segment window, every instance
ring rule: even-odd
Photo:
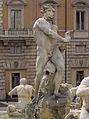
[[[11,73],[11,78],[12,82],[11,80],[12,84],[12,89],[20,84],[20,73]]]
[[[22,47],[19,46],[15,46],[10,48],[10,53],[13,54],[21,54],[22,52]]]
[[[85,28],[85,11],[76,11],[76,30],[84,30]]]
[[[8,8],[8,28],[14,28],[12,29],[20,28],[24,28],[24,6],[28,5],[27,4],[26,0],[7,0],[6,4]]]
[[[15,88],[16,86],[20,85],[20,73],[11,73],[11,89]],[[13,98],[17,97],[17,94],[16,94],[12,96]]]
[[[84,71],[76,71],[76,86],[79,86],[81,82],[84,77]]]
[[[72,5],[72,6],[74,10],[74,28],[75,32],[74,33],[74,37],[82,37],[83,38],[88,37],[88,10],[89,4],[87,0],[74,0],[71,5]]]
[[[21,10],[11,10],[11,28],[17,29],[15,28],[21,28],[22,24],[20,23],[22,23],[21,20]]]
[[[76,53],[85,53],[86,51],[86,45],[76,45]]]

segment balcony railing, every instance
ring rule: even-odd
[[[0,37],[32,37],[33,36],[33,32],[32,29],[0,29]]]
[[[0,29],[0,37],[33,37],[33,30],[30,28],[25,28],[21,29]],[[72,37],[85,38],[85,37],[88,38],[89,36],[89,31],[82,31],[68,30],[71,32],[72,36]],[[61,33],[65,33],[65,30],[58,30],[59,35]]]

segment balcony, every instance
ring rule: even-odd
[[[23,28],[25,29],[0,29],[0,37],[33,37],[33,33],[32,29],[27,29]]]

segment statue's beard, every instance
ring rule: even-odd
[[[49,17],[46,19],[53,22],[54,18],[53,17]]]

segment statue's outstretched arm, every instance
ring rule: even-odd
[[[11,90],[8,94],[9,96],[13,96],[11,95],[17,94],[17,86]]]
[[[42,20],[37,21],[36,25],[38,26],[41,31],[42,31],[47,35],[55,40],[59,40],[63,42],[69,42],[68,39],[64,38],[61,36],[56,33],[58,32],[53,31],[44,20],[40,19]]]
[[[89,77],[85,77],[82,81],[78,88],[77,92],[76,93],[77,96],[81,96],[80,97],[89,95]]]
[[[89,87],[88,87],[85,85],[80,85],[78,88],[77,93],[76,91],[76,95],[80,97],[89,95]]]

